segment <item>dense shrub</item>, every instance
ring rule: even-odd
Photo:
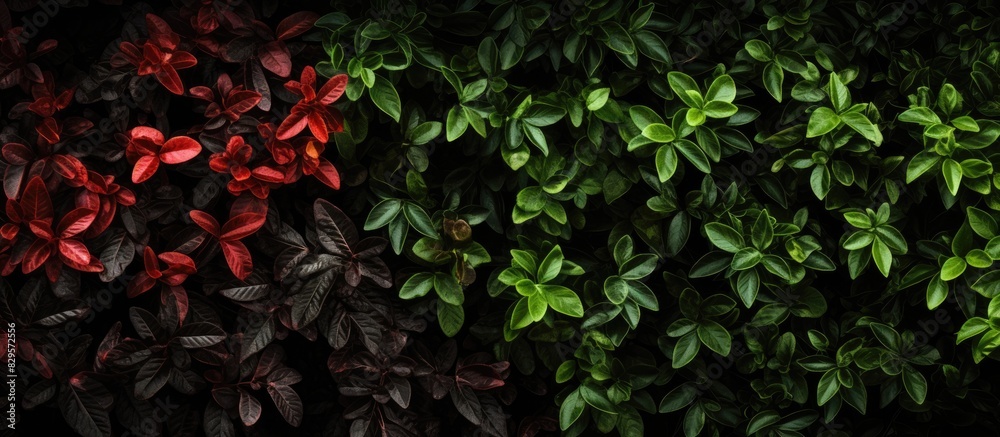
[[[1000,129],[1000,12],[991,2],[645,1],[604,0],[419,2],[407,0],[295,4],[233,0],[90,4],[25,0],[0,8],[0,87],[7,116],[2,124],[5,215],[0,232],[1,316],[16,344],[16,428],[93,435],[597,435],[845,435],[985,433],[1000,427],[993,390],[1000,338],[1000,224],[1000,180],[992,172]]]

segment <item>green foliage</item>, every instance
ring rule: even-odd
[[[993,173],[1000,135],[1000,13],[987,1],[965,10],[957,3],[918,2],[915,12],[897,2],[661,2],[600,0],[557,2],[500,0],[453,5],[388,2],[395,7],[345,5],[321,20],[329,59],[316,66],[324,74],[349,73],[345,132],[334,137],[344,166],[365,189],[354,200],[357,209],[372,209],[364,229],[385,231],[406,272],[398,295],[436,320],[443,333],[481,344],[499,360],[511,360],[516,377],[548,380],[547,394],[531,400],[568,436],[599,433],[713,435],[849,435],[883,426],[875,417],[891,417],[898,433],[936,435],[962,426],[972,431],[996,429],[995,366],[1000,340],[1000,231],[1000,178]]]

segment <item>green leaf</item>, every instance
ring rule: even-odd
[[[758,264],[763,257],[763,254],[755,248],[748,247],[739,250],[733,257],[731,268],[737,271],[746,270],[752,268]]]
[[[967,209],[967,216],[971,227],[975,233],[981,237],[988,239],[991,239],[996,236],[1000,229],[997,222],[990,213],[974,207],[970,206]]]
[[[714,222],[706,225],[705,230],[710,241],[717,247],[727,252],[734,253],[745,247],[745,243],[741,234],[731,227],[721,223]]]
[[[955,279],[962,275],[967,267],[967,263],[962,257],[955,256],[946,260],[941,269],[940,275],[940,279],[944,281],[950,281]]]
[[[936,275],[931,278],[928,284],[926,296],[926,300],[928,309],[933,310],[942,304],[947,298],[949,289],[948,286],[939,276]]]
[[[674,142],[673,145],[685,158],[701,172],[707,174],[711,174],[712,170],[711,163],[703,150],[690,140],[682,139]]]
[[[932,153],[921,152],[914,156],[908,165],[906,173],[906,182],[907,184],[911,183],[922,175],[930,170],[942,160],[942,156]]]
[[[705,123],[706,119],[706,113],[700,109],[696,108],[690,108],[686,111],[685,120],[690,126],[699,126]]]
[[[770,216],[767,210],[762,210],[755,221],[751,229],[752,235],[752,244],[758,249],[763,250],[770,246],[773,240],[774,232],[774,227],[770,220]]]
[[[710,102],[713,101],[717,101],[731,103],[736,99],[736,86],[734,81],[731,76],[724,74],[715,78],[707,91],[705,95],[705,100]]]
[[[750,56],[756,60],[762,62],[768,62],[772,60],[773,54],[770,46],[765,42],[755,39],[746,42],[744,46]]]
[[[686,407],[692,403],[698,396],[700,392],[697,387],[689,383],[685,383],[678,386],[666,394],[662,399],[658,407],[658,412],[662,414],[674,412]]]
[[[627,31],[618,23],[611,21],[607,21],[599,25],[601,29],[607,37],[605,43],[608,47],[616,52],[626,55],[630,55],[634,54],[636,50],[634,42]]]
[[[850,107],[851,103],[851,98],[849,90],[847,88],[842,82],[838,74],[831,72],[827,91],[831,99],[833,106],[837,113],[842,113]]]
[[[840,384],[836,376],[836,369],[832,369],[825,372],[818,382],[817,391],[817,405],[822,406],[825,404],[836,395],[840,388]]]
[[[469,124],[468,121],[461,112],[461,106],[453,106],[448,113],[446,121],[446,138],[448,142],[453,142],[464,134]]]
[[[815,196],[819,199],[825,199],[827,194],[829,193],[831,180],[828,168],[824,165],[816,165],[811,173],[810,180],[810,186]]]
[[[644,278],[650,274],[655,270],[658,259],[654,254],[637,254],[626,261],[619,269],[619,274],[623,279],[630,280],[636,280]]]
[[[424,235],[431,238],[436,239],[440,238],[432,222],[430,217],[424,209],[416,203],[406,202],[404,206],[404,212],[406,219],[415,230]]]
[[[511,314],[510,327],[514,330],[522,329],[530,325],[533,321],[532,315],[530,314],[529,307],[529,297],[521,297],[515,304]]]
[[[587,94],[585,101],[587,109],[591,111],[596,111],[602,108],[607,103],[610,93],[610,88],[604,87],[606,88],[600,88],[593,90]]]
[[[549,200],[547,195],[544,191],[543,187],[537,186],[533,186],[522,189],[517,195],[516,198],[517,206],[529,212],[534,212],[541,211]]]
[[[927,382],[923,375],[908,365],[903,368],[902,376],[905,389],[912,399],[918,404],[923,404],[927,393]]]
[[[778,413],[768,410],[756,414],[749,422],[747,428],[747,435],[752,435],[780,421],[781,417]]]
[[[557,312],[576,318],[583,317],[584,313],[582,302],[578,295],[570,289],[562,286],[552,285],[544,285],[538,285],[539,290],[544,296],[549,306]]]
[[[400,118],[401,108],[400,99],[392,83],[380,75],[376,75],[374,84],[369,91],[373,102],[378,108],[391,117],[394,121],[398,123]]]
[[[477,53],[477,57],[482,68],[489,75],[493,75],[498,67],[499,59],[499,51],[493,38],[488,36],[480,42]]]
[[[956,334],[956,344],[959,344],[970,338],[974,337],[990,329],[990,325],[986,319],[979,317],[972,317],[965,322]]]
[[[428,143],[438,136],[439,136],[442,130],[442,126],[441,122],[431,121],[429,122],[425,122],[418,125],[409,132],[411,143],[415,145],[422,145]]]
[[[672,352],[672,361],[671,365],[675,370],[683,367],[690,363],[697,355],[700,349],[701,343],[698,336],[694,331],[679,338]]]
[[[911,123],[916,123],[922,125],[940,124],[941,120],[930,108],[924,107],[918,107],[909,109],[900,114],[897,118],[901,121]]]
[[[434,274],[427,272],[420,272],[410,277],[403,285],[400,289],[399,294],[400,298],[405,299],[414,299],[426,295],[434,285]]]
[[[443,333],[448,337],[453,337],[459,332],[464,323],[465,316],[463,307],[460,305],[453,305],[439,300],[437,307],[437,315],[438,321]]]
[[[461,305],[464,301],[464,294],[462,288],[457,279],[449,274],[441,272],[434,273],[434,288],[439,298],[446,303],[454,305]]]
[[[609,276],[604,283],[604,293],[610,302],[616,305],[622,304],[628,296],[630,290],[627,282],[619,276]]]
[[[957,117],[951,120],[952,125],[960,130],[970,132],[978,132],[980,129],[978,124],[975,120],[968,116],[960,116],[962,117]]]
[[[402,202],[398,199],[386,199],[375,205],[369,214],[363,229],[368,231],[378,229],[387,225],[397,216],[402,209]]]
[[[556,245],[548,253],[539,266],[537,273],[537,278],[539,285],[550,281],[557,277],[562,268],[564,257],[560,246]]]
[[[826,107],[821,107],[813,111],[808,121],[806,137],[811,138],[821,136],[831,131],[841,124],[841,118],[834,111]]]
[[[737,292],[746,308],[750,308],[754,303],[759,290],[760,281],[759,276],[756,270],[745,270],[740,272],[737,278]]]
[[[708,348],[722,356],[728,356],[731,348],[731,336],[727,330],[721,325],[713,321],[705,321],[700,323],[697,329],[697,333],[698,337]]]
[[[591,383],[585,383],[579,387],[580,392],[587,404],[596,409],[611,414],[617,414],[617,407],[608,399],[606,390]]]
[[[843,215],[846,221],[853,226],[860,229],[868,229],[872,227],[872,221],[870,217],[866,214],[858,212],[848,212]]]
[[[720,101],[709,101],[703,109],[704,115],[709,118],[719,119],[731,117],[738,112],[738,107],[731,103]]]
[[[881,240],[876,238],[872,246],[872,256],[880,272],[886,277],[888,276],[892,260],[892,255],[889,248]]]
[[[649,125],[655,123],[664,124],[664,121],[662,117],[650,108],[642,105],[637,105],[629,107],[629,117],[640,131],[645,129]]]
[[[784,70],[776,63],[772,62],[764,66],[763,75],[763,83],[765,88],[772,97],[779,103],[782,101],[783,91]]]
[[[562,402],[559,412],[559,421],[561,430],[565,431],[571,427],[580,417],[586,408],[586,403],[580,393],[580,387],[570,393]]]
[[[947,187],[951,195],[955,196],[958,192],[962,177],[962,169],[960,164],[954,160],[946,157],[942,165],[942,173]]]
[[[669,144],[664,144],[657,149],[655,159],[656,169],[660,182],[666,182],[672,177],[676,170],[678,163],[678,158],[675,150],[673,146]]]
[[[880,145],[883,141],[883,137],[878,127],[871,122],[865,115],[857,112],[847,112],[840,115],[842,121],[852,129],[870,141],[876,146]]]
[[[662,123],[651,123],[642,128],[642,135],[651,140],[660,143],[667,143],[673,141],[676,137],[672,128]]]
[[[533,322],[541,321],[548,309],[548,304],[545,296],[541,293],[536,293],[525,298],[527,300],[528,312]]]
[[[668,82],[670,87],[677,96],[686,104],[692,108],[701,108],[702,102],[689,95],[687,91],[699,92],[699,88],[696,82],[687,74],[677,71],[670,71],[667,75]]]

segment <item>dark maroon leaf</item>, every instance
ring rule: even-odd
[[[251,321],[243,335],[243,339],[242,348],[240,354],[240,361],[244,361],[250,356],[265,348],[269,344],[273,341],[275,332],[275,321],[273,315],[261,316],[254,321]]]
[[[326,200],[317,199],[314,204],[314,217],[316,222],[317,236],[318,241],[328,250],[335,255],[341,257],[350,257],[352,253],[351,246],[358,242],[359,237],[356,228],[349,218],[338,208]]]
[[[183,347],[187,349],[204,348],[218,343],[226,339],[226,332],[218,326],[210,323],[191,323],[185,325],[178,329],[173,338],[176,341]]]
[[[303,286],[301,291],[294,296],[294,302],[291,312],[293,328],[297,329],[301,328],[310,323],[316,318],[332,288],[336,277],[335,271],[328,270],[323,273],[312,278]]]
[[[43,379],[28,388],[23,395],[22,402],[22,406],[27,409],[32,409],[39,405],[48,402],[58,392],[58,386],[55,380]]]
[[[149,359],[139,370],[135,377],[135,387],[134,391],[136,398],[144,400],[152,398],[168,381],[171,367],[167,359],[160,357],[155,357]]]
[[[251,285],[224,289],[220,290],[219,293],[233,300],[240,302],[248,302],[264,298],[275,288],[269,284],[260,284],[258,285]]]
[[[121,276],[124,272],[126,267],[132,263],[135,255],[135,245],[123,229],[117,228],[113,228],[108,230],[101,236],[96,244],[99,252],[98,256],[104,266],[104,270],[98,274],[100,278],[103,282],[110,282]]]
[[[129,308],[130,318],[135,329],[142,338],[149,340],[155,340],[163,335],[161,325],[155,316],[144,309],[136,307]]]
[[[292,388],[285,385],[268,385],[267,390],[278,410],[289,424],[296,427],[300,425],[303,413],[303,406],[299,396]]]
[[[388,381],[386,385],[386,388],[391,398],[401,407],[405,409],[409,406],[411,394],[411,389],[409,381],[405,378],[394,375],[389,375]]]
[[[248,392],[245,390],[240,389],[239,392],[240,396],[239,407],[239,411],[242,422],[247,426],[253,426],[259,419],[262,412],[262,408],[260,402]]]
[[[457,409],[464,417],[475,425],[479,425],[482,423],[483,415],[482,407],[476,394],[470,387],[459,385],[450,392],[453,403]]]
[[[213,402],[209,402],[205,409],[204,416],[203,429],[206,435],[222,437],[235,437],[235,430],[231,421],[223,409],[217,404]]]
[[[112,429],[108,409],[113,401],[113,397],[101,383],[89,377],[85,377],[81,380],[79,376],[75,376],[60,390],[58,402],[60,410],[67,423],[79,434],[87,437],[111,435]]]

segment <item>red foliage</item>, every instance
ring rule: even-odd
[[[313,135],[323,143],[329,141],[329,132],[343,132],[343,116],[338,110],[327,107],[341,97],[346,88],[347,80],[347,74],[334,75],[316,92],[316,75],[314,70],[310,65],[303,69],[300,81],[291,80],[284,85],[286,89],[303,98],[293,106],[291,113],[277,128],[277,139],[286,140],[295,136],[308,126]]]

